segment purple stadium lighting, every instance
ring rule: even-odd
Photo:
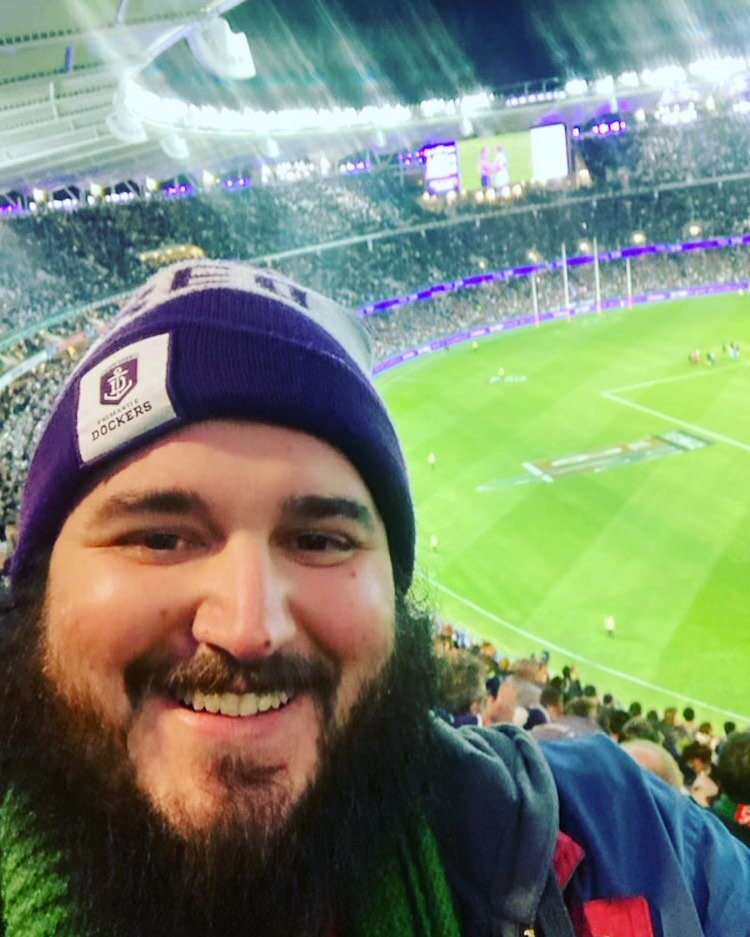
[[[234,190],[238,188],[246,188],[252,186],[252,181],[249,177],[243,176],[239,176],[237,177],[227,177],[221,181],[221,186],[226,189],[230,190]]]
[[[193,194],[193,185],[180,183],[178,184],[171,184],[167,185],[162,188],[162,193],[164,196],[169,198],[180,197]]]
[[[517,266],[496,271],[472,275],[432,286],[401,296],[383,299],[357,310],[357,314],[364,317],[416,301],[426,300],[439,293],[472,288],[482,283],[506,281],[515,277],[524,277],[541,270],[559,270],[563,265],[561,258],[551,261]],[[648,254],[678,253],[693,250],[709,250],[750,244],[750,234],[723,236],[697,241],[636,245],[599,252],[599,262],[605,262]],[[592,254],[582,254],[567,258],[567,267],[574,267],[595,262]],[[634,297],[633,302],[648,302],[660,297],[666,298],[681,291],[671,291],[668,297],[663,290],[660,294],[649,293],[647,299]],[[693,291],[701,289],[705,292],[719,291],[719,286],[713,286],[709,289],[704,287],[689,288]],[[488,330],[493,331],[513,326],[500,324]],[[585,303],[577,312],[590,311]],[[610,301],[610,305],[621,305],[621,300]],[[689,295],[698,295],[689,290]],[[550,318],[554,315],[550,313],[545,317]],[[440,347],[448,342],[441,341]],[[603,302],[603,309],[608,305]],[[415,351],[412,356],[421,352]],[[567,314],[565,310],[560,315]]]

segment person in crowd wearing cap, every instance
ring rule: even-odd
[[[660,785],[603,736],[538,747],[523,731],[510,727],[452,729],[430,714],[436,689],[430,618],[408,596],[414,570],[415,524],[406,470],[393,425],[369,378],[368,342],[357,321],[339,306],[279,276],[234,263],[195,261],[161,270],[142,288],[77,366],[49,415],[29,468],[11,571],[11,606],[3,618],[0,730],[0,887],[6,937],[235,937],[341,937],[382,934],[429,937],[604,934],[692,937],[748,934],[750,855],[713,817]]]

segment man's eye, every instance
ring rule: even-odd
[[[293,542],[296,549],[306,552],[312,552],[316,553],[323,552],[350,552],[356,545],[350,536],[318,531],[305,531],[297,534],[293,537]]]
[[[138,538],[140,544],[150,550],[159,551],[175,551],[182,543],[184,538],[180,535],[176,533],[165,531],[147,531]]]

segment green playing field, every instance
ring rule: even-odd
[[[731,715],[750,722],[750,493],[750,296],[732,295],[641,306],[523,328],[428,355],[381,375],[377,383],[394,415],[401,434],[413,484],[418,518],[418,582],[447,620],[490,638],[508,655],[550,649],[554,669],[575,662],[585,680],[615,693],[626,706],[633,699],[658,707],[693,703],[699,713],[719,723]],[[723,346],[737,341],[741,357],[732,361]],[[606,615],[615,616],[614,637],[604,627]],[[702,351],[699,364],[688,361],[694,347]]]

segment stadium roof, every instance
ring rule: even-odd
[[[188,152],[191,166],[215,167],[217,162],[293,157],[318,151],[354,152],[368,138],[341,115],[329,134],[316,141],[301,121],[299,133],[264,131],[264,115],[286,109],[358,108],[416,102],[431,97],[456,97],[480,88],[494,88],[557,76],[560,84],[574,75],[588,77],[724,51],[742,51],[750,41],[750,0],[606,0],[506,0],[492,5],[483,0],[383,0],[377,5],[361,0],[11,0],[0,0],[0,191],[92,182],[110,184],[135,173],[166,179],[181,171]],[[234,33],[246,36],[258,76],[240,79],[212,74],[198,58],[192,39],[222,14]],[[172,106],[181,101],[235,114],[243,109],[258,117],[256,132],[234,130],[220,139],[184,120],[185,133],[170,130]],[[137,120],[132,118],[133,102],[143,108]],[[130,98],[123,93],[130,75]],[[413,144],[404,130],[403,143]]]

